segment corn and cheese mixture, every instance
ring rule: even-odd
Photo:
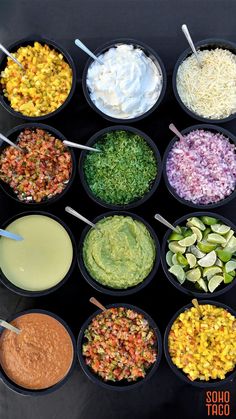
[[[202,316],[200,320],[198,310],[193,307],[180,314],[173,324],[170,331],[168,342],[170,355],[174,364],[185,372],[191,381],[197,380],[224,379],[227,373],[233,370],[236,364],[236,318],[223,308],[212,305],[200,305]]]
[[[32,117],[36,117],[48,114],[56,110],[64,103],[70,92],[72,84],[72,70],[68,63],[64,61],[63,55],[45,45],[35,42],[33,46],[20,47],[13,55],[23,65],[25,72],[11,59],[7,57],[7,66],[1,73],[1,83],[4,95],[9,101],[12,108],[24,115]]]
[[[225,118],[236,112],[236,56],[229,51],[221,48],[209,50],[198,51],[199,58],[202,64],[202,69],[193,54],[184,60],[178,69],[176,83],[178,93],[182,101],[187,108],[196,114],[202,117],[212,119],[220,119]]]

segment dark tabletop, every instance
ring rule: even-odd
[[[185,115],[174,99],[171,86],[171,74],[177,57],[186,47],[186,42],[180,28],[182,23],[187,23],[195,40],[218,36],[236,42],[235,18],[236,4],[233,0],[52,0],[0,0],[0,42],[7,46],[16,40],[35,34],[56,40],[72,54],[77,68],[77,86],[75,94],[70,104],[58,117],[44,121],[57,128],[70,140],[78,140],[83,144],[98,130],[111,125],[90,109],[83,96],[81,86],[81,75],[87,57],[74,46],[73,40],[79,36],[92,50],[109,40],[121,37],[131,37],[145,42],[156,50],[163,60],[168,73],[168,89],[162,105],[153,115],[134,125],[149,135],[156,143],[162,155],[172,137],[167,125],[172,121],[181,129],[198,122]],[[181,382],[170,369],[163,356],[160,367],[155,375],[143,386],[135,390],[119,393],[105,390],[91,383],[78,366],[69,380],[61,389],[51,395],[34,398],[17,395],[12,392],[0,382],[0,419],[117,419],[196,418],[207,418],[207,411],[205,405],[205,391]],[[12,314],[33,307],[47,309],[59,315],[67,321],[76,337],[82,324],[94,310],[87,300],[92,295],[100,299],[103,304],[122,301],[95,292],[84,280],[76,266],[72,276],[64,286],[56,292],[46,297],[35,299],[18,297],[0,285],[0,317],[7,318]],[[189,297],[181,293],[172,286],[159,268],[158,274],[147,288],[134,296],[123,298],[123,302],[127,302],[143,308],[154,318],[160,329],[163,336],[166,325],[174,313],[182,306],[189,303]],[[47,211],[57,215],[69,224],[78,242],[83,225],[64,212],[65,203],[92,218],[106,211],[88,199],[80,184],[78,175],[72,188],[60,202],[47,207]],[[165,230],[152,219],[156,211],[162,213],[172,221],[192,210],[177,203],[166,190],[162,182],[152,199],[134,211],[145,218],[155,229],[161,242]],[[0,191],[0,223],[15,214],[27,209],[24,205],[16,204]],[[10,116],[5,110],[0,108],[0,132],[6,133],[10,128],[22,122]],[[236,416],[236,390],[234,381],[221,389],[231,391],[231,418]],[[235,201],[217,211],[236,222]],[[236,289],[218,299],[236,309]],[[234,121],[223,125],[236,134],[236,123]]]

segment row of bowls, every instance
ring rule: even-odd
[[[162,73],[163,80],[161,93],[153,107],[143,114],[135,118],[125,119],[115,118],[107,115],[97,108],[93,101],[91,100],[90,93],[87,86],[87,77],[88,69],[93,61],[90,57],[85,66],[82,79],[83,92],[87,101],[91,108],[104,118],[115,123],[131,123],[136,122],[146,117],[156,110],[164,98],[167,82],[166,70],[162,61],[158,54],[151,48],[142,42],[131,39],[122,38],[110,41],[95,50],[94,54],[98,56],[111,48],[121,44],[131,44],[135,47],[140,48],[152,60]],[[72,70],[72,84],[70,92],[64,103],[56,110],[49,114],[37,117],[31,117],[23,115],[12,108],[7,98],[0,91],[0,102],[9,113],[19,118],[38,121],[54,116],[64,109],[71,99],[74,93],[76,85],[76,70],[75,65],[69,53],[63,48],[55,42],[50,40],[38,37],[28,38],[16,42],[8,46],[8,50],[13,53],[21,46],[33,45],[35,41],[47,44],[58,52],[63,55],[64,59],[70,66]],[[190,111],[183,103],[178,93],[176,85],[176,77],[180,64],[193,53],[189,47],[181,55],[178,59],[174,69],[172,83],[175,96],[178,102],[182,108],[187,114],[196,119],[203,122],[216,123],[223,123],[236,118],[236,112],[226,118],[216,120],[212,119],[204,118]],[[232,42],[220,39],[206,39],[196,43],[197,49],[201,50],[223,48],[229,50],[236,55],[236,45]],[[7,60],[5,56],[0,60],[0,73],[6,66]]]
[[[167,147],[163,157],[163,161],[161,161],[160,153],[154,141],[145,133],[133,127],[119,125],[108,127],[98,132],[91,137],[85,145],[92,146],[107,133],[119,130],[123,130],[138,135],[143,138],[152,150],[155,156],[158,170],[156,178],[152,185],[150,190],[141,198],[126,205],[114,205],[106,203],[94,195],[90,189],[85,178],[84,171],[84,161],[88,151],[82,151],[79,162],[79,172],[81,183],[89,197],[98,204],[106,208],[113,210],[124,210],[140,206],[150,198],[151,198],[156,191],[161,179],[162,171],[163,166],[163,175],[166,186],[169,191],[180,203],[200,210],[204,209],[206,210],[222,206],[234,199],[236,195],[236,189],[227,197],[215,203],[209,204],[196,204],[180,197],[175,190],[170,184],[166,171],[167,159],[171,150],[178,139],[176,136],[171,140]],[[45,124],[35,123],[29,123],[14,127],[6,135],[11,141],[16,142],[20,133],[25,129],[33,129],[37,128],[42,129],[61,140],[66,140],[63,134],[56,129]],[[188,127],[180,132],[185,135],[192,131],[200,129],[222,134],[230,140],[230,142],[236,145],[236,137],[230,132],[219,126],[207,124],[201,124]],[[73,149],[70,148],[72,163],[72,173],[69,181],[61,193],[49,199],[44,200],[39,203],[31,202],[25,203],[33,207],[43,204],[53,203],[62,197],[68,191],[72,184],[75,177],[77,164]],[[10,197],[22,203],[18,198],[10,186],[4,182],[0,180],[0,186],[5,193]],[[0,143],[0,151],[9,146]]]
[[[150,233],[154,241],[156,249],[156,255],[152,270],[146,278],[142,282],[135,286],[124,289],[115,289],[101,284],[92,277],[86,268],[84,263],[82,250],[85,238],[90,229],[89,225],[85,227],[80,237],[78,245],[76,243],[73,235],[71,231],[65,223],[57,217],[49,213],[40,211],[25,212],[16,215],[2,225],[1,228],[6,228],[12,222],[21,217],[32,214],[44,215],[57,221],[65,228],[71,239],[73,250],[73,259],[70,267],[64,278],[56,285],[48,289],[41,291],[31,291],[25,290],[13,284],[4,274],[0,267],[0,280],[7,288],[16,293],[28,297],[37,297],[49,294],[55,291],[63,285],[69,278],[76,264],[76,258],[82,275],[89,285],[101,293],[120,297],[133,294],[143,289],[150,284],[153,279],[157,280],[157,272],[161,260],[164,272],[170,282],[174,286],[180,291],[192,297],[203,298],[212,298],[223,294],[231,290],[236,283],[236,278],[229,284],[224,284],[217,290],[211,293],[209,292],[197,291],[193,284],[188,282],[181,285],[169,271],[169,267],[166,261],[166,254],[168,250],[168,239],[171,233],[170,229],[167,230],[162,243],[162,247],[160,247],[159,241],[153,228],[141,217],[130,212],[119,211],[107,212],[97,217],[92,221],[95,223],[106,217],[117,215],[129,216],[143,223]],[[173,223],[174,226],[181,225],[190,217],[199,217],[203,216],[216,217],[231,228],[236,234],[236,226],[229,220],[219,214],[207,212],[196,212],[185,215]]]
[[[36,309],[29,310],[16,314],[8,320],[10,322],[23,314],[32,313],[43,313],[53,317],[61,323],[67,330],[71,338],[73,346],[73,360],[70,368],[67,374],[60,382],[49,388],[41,390],[32,390],[26,389],[14,383],[5,373],[0,366],[0,379],[12,390],[22,395],[36,396],[48,394],[58,389],[66,382],[73,371],[76,363],[76,352],[82,369],[88,378],[93,382],[107,389],[118,391],[124,391],[130,389],[136,388],[148,380],[156,373],[162,357],[162,336],[155,322],[146,312],[139,308],[129,304],[117,303],[106,306],[107,308],[116,307],[124,307],[135,311],[143,315],[155,333],[158,353],[155,363],[148,369],[144,378],[141,378],[134,382],[128,382],[124,381],[118,382],[105,382],[96,374],[92,370],[86,363],[82,352],[82,348],[84,341],[84,333],[94,317],[96,317],[102,310],[98,310],[89,317],[82,326],[80,330],[77,342],[77,349],[74,336],[66,323],[58,316],[48,311]],[[208,388],[217,387],[232,380],[236,373],[236,368],[231,372],[227,373],[225,379],[220,379],[205,381],[198,380],[192,381],[173,363],[169,352],[168,339],[171,328],[174,322],[180,314],[192,307],[192,304],[188,304],[177,311],[168,324],[164,336],[164,351],[166,359],[173,372],[186,383],[199,387]],[[231,314],[236,318],[236,312],[231,308],[225,304],[214,301],[202,300],[200,304],[209,304],[226,309]],[[2,332],[2,328],[0,328],[0,335]]]

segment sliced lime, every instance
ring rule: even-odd
[[[211,233],[212,229],[211,231],[211,228],[207,227],[205,231],[203,233],[203,239],[206,239],[208,234]]]
[[[181,246],[177,241],[173,241],[171,242],[170,242],[168,246],[170,251],[171,250],[174,253],[180,253],[184,254],[186,250],[186,247]]]
[[[208,289],[206,283],[203,278],[201,278],[196,282],[199,284],[199,288],[206,292],[208,291]]]
[[[173,253],[172,260],[172,265],[179,265],[179,263],[177,257],[177,253],[175,253],[174,255]]]
[[[222,271],[221,267],[217,266],[210,266],[212,267],[207,267],[203,269],[203,277],[207,277],[207,280],[210,280],[213,276],[217,274],[222,273]]]
[[[197,260],[195,256],[191,253],[186,253],[185,255],[190,268],[190,269],[194,267],[196,264]]]
[[[166,254],[166,260],[167,264],[171,267],[173,265],[172,260],[172,256],[175,254],[169,250]]]
[[[185,280],[185,273],[183,269],[180,265],[173,265],[170,269],[169,267],[169,272],[174,275],[181,284],[183,284]]]
[[[197,237],[195,233],[194,233],[190,236],[186,237],[183,239],[178,241],[178,244],[185,247],[193,245],[196,241]]]
[[[204,256],[204,257],[198,260],[198,264],[203,267],[209,267],[214,265],[216,261],[217,255],[216,257],[216,253],[214,250],[212,251]]]
[[[168,241],[177,241],[183,239],[183,235],[182,235],[178,233],[173,231],[170,235],[168,239]]]
[[[201,252],[202,251],[203,253],[207,253],[211,252],[211,251],[216,249],[217,245],[212,243],[206,242],[198,242],[197,246]]]
[[[223,276],[219,275],[216,275],[212,277],[209,282],[208,285],[209,290],[211,293],[215,291],[215,290],[224,280]]]
[[[206,225],[213,225],[217,223],[218,223],[218,219],[217,219],[213,217],[206,216],[202,216],[201,219],[202,222]]]
[[[198,247],[197,247],[194,245],[193,244],[190,248],[190,252],[195,256],[197,257],[195,258],[201,258],[205,256],[205,253],[199,250]]]
[[[196,235],[197,239],[197,241],[201,241],[203,236],[201,230],[199,228],[192,226],[191,228],[192,232]]]
[[[224,237],[219,234],[214,233],[210,233],[209,235],[208,233],[207,240],[208,242],[218,244],[225,244],[226,241]]]
[[[236,262],[232,260],[233,261],[228,261],[225,265],[225,269],[226,273],[228,273],[236,269]]]
[[[215,233],[222,235],[224,235],[229,232],[230,228],[230,227],[224,224],[215,224],[211,226],[212,231]]]
[[[229,230],[229,232],[224,236],[226,240],[226,243],[221,245],[223,246],[221,247],[226,247],[229,241],[234,234],[234,232],[231,228],[231,230]]]
[[[224,273],[223,276],[224,279],[224,283],[228,284],[232,282],[234,278],[233,276],[232,276],[228,273]]]
[[[228,272],[228,274],[234,277],[235,277],[235,270]]]
[[[196,268],[192,269],[186,272],[186,279],[192,282],[194,282],[198,281],[201,277],[201,272],[200,268]]]
[[[224,250],[229,251],[232,253],[236,252],[236,237],[233,235],[229,240],[227,244],[224,248]]]
[[[223,263],[218,257],[215,263],[216,266],[223,267]]]
[[[186,231],[184,233],[184,237],[187,237],[192,235],[193,233],[194,232],[190,229],[186,229]]]
[[[217,249],[216,251],[217,255],[222,262],[228,262],[232,257],[232,253],[228,251],[220,249]]]
[[[186,257],[183,256],[183,254],[179,253],[177,255],[177,261],[178,261],[180,265],[186,266],[188,265],[188,261],[187,261]]]
[[[205,225],[203,223],[200,219],[196,217],[193,217],[186,220],[189,221],[185,224],[189,227],[193,226],[198,228],[203,231],[206,229]]]

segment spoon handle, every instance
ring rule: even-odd
[[[0,132],[0,139],[1,139],[5,142],[14,147],[19,151],[22,152],[21,148],[14,143],[2,134]]]
[[[103,63],[97,56],[93,54],[91,50],[90,50],[83,44],[81,40],[77,39],[75,39],[75,44],[86,53],[92,58],[98,62],[99,64],[103,65]]]
[[[17,334],[18,334],[22,331],[21,330],[13,326],[9,323],[4,320],[0,319],[0,326],[1,326]]]
[[[172,230],[177,233],[179,233],[178,229],[171,224],[164,218],[159,214],[155,214],[154,218],[161,223]]]
[[[70,141],[64,140],[63,143],[64,144],[68,146],[84,150],[86,150],[100,152],[100,150],[98,149],[83,145],[75,143]]]
[[[89,299],[90,302],[99,308],[103,311],[106,311],[106,309],[96,298],[92,297]]]
[[[92,227],[96,229],[97,229],[96,225],[83,216],[73,209],[71,207],[67,206],[66,205],[65,210],[66,212],[74,216],[82,221],[86,223]]]
[[[169,126],[169,128],[179,139],[184,140],[184,138],[182,134],[180,132],[175,126],[172,122]]]
[[[8,56],[23,70],[24,70],[24,68],[22,64],[6,49],[1,43],[0,45],[0,49]]]
[[[0,236],[2,236],[18,241],[20,241],[24,239],[20,236],[10,232],[6,230],[0,229]]]
[[[190,47],[192,50],[197,60],[200,67],[202,67],[202,64],[199,58],[199,56],[197,52],[193,42],[190,34],[186,24],[183,24],[182,26],[182,30],[190,46]]]

